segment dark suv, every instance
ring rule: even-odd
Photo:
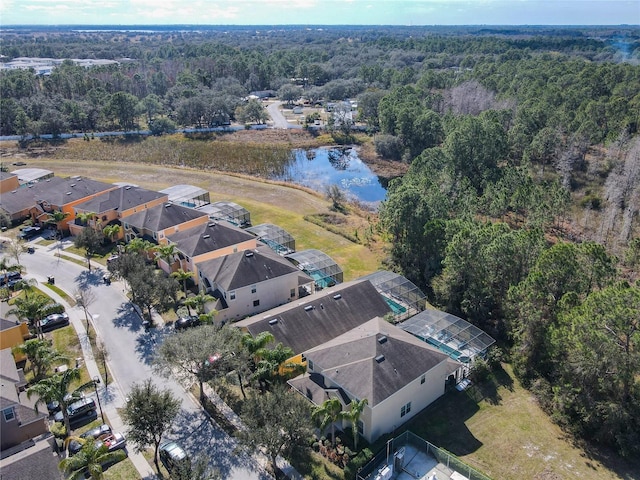
[[[67,406],[67,412],[71,423],[75,423],[76,419],[81,418],[86,414],[91,411],[95,412],[96,408],[95,401],[91,398],[83,398]],[[64,422],[64,417],[62,411],[58,411],[54,416],[54,421],[59,422]]]
[[[19,235],[19,238],[26,240],[30,239],[36,236],[41,233],[42,229],[42,227],[38,226],[27,226],[29,227],[25,227]]]

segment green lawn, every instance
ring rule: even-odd
[[[452,390],[426,409],[408,425],[409,429],[426,440],[453,453],[466,463],[496,480],[523,479],[624,479],[639,478],[632,474],[634,467],[612,457],[607,461],[593,457],[573,442],[562,431],[542,410],[531,393],[523,388],[514,377],[509,365],[479,388],[473,387],[463,392]]]

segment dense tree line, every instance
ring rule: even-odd
[[[115,128],[129,130],[166,118],[182,126],[209,126],[232,120],[253,120],[257,117],[237,109],[251,91],[276,90],[293,81],[304,88],[304,96],[312,102],[346,99],[362,95],[368,109],[362,111],[362,119],[376,129],[379,123],[370,91],[383,92],[415,83],[421,106],[442,114],[452,107],[455,112],[466,108],[459,99],[468,97],[469,89],[454,90],[460,85],[475,78],[485,88],[476,96],[501,96],[518,102],[513,140],[522,148],[545,127],[566,128],[592,136],[594,123],[603,128],[604,138],[613,138],[622,127],[637,128],[638,80],[637,67],[609,62],[638,56],[639,37],[630,29],[601,29],[596,33],[581,29],[461,29],[393,27],[370,29],[363,27],[333,27],[313,30],[291,27],[257,29],[233,27],[198,31],[161,29],[150,31],[71,31],[61,28],[39,33],[17,28],[0,38],[0,50],[7,60],[22,56],[63,58],[101,58],[118,60],[118,64],[86,68],[65,62],[48,76],[38,76],[32,71],[17,70],[0,72],[2,104],[0,111],[0,135],[98,131]],[[413,139],[405,129],[402,133],[410,158],[418,154],[420,146],[434,139]],[[174,124],[159,124],[155,128],[170,130]],[[597,134],[590,141],[601,141]],[[470,104],[482,103],[478,97]],[[558,110],[552,116],[548,108]]]

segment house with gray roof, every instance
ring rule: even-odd
[[[181,229],[174,233],[166,235],[166,243],[176,245],[179,255],[180,268],[194,273],[194,280],[198,285],[200,277],[197,266],[203,262],[234,253],[256,249],[258,240],[255,236],[227,222],[221,221],[211,221],[207,215],[195,210],[191,210],[203,216],[204,220],[189,229]],[[184,208],[177,205],[172,206],[178,208]]]
[[[117,188],[117,186],[78,176],[68,177],[69,178],[54,177],[23,186],[0,196],[0,209],[4,210],[14,222],[19,222],[29,218],[38,223],[45,222],[48,218],[48,213],[55,211],[61,211],[69,214],[65,223],[59,226],[66,231],[66,223],[72,221],[75,216],[74,207],[78,204],[86,201],[100,194]]]
[[[357,428],[361,436],[371,443],[384,434],[391,432],[413,417],[443,394],[447,384],[455,385],[455,374],[461,365],[441,351],[382,319],[378,316],[322,344],[305,351],[308,370],[306,374],[288,382],[291,386],[315,404],[320,405],[328,398],[338,398],[345,409],[353,401],[367,400],[367,404],[363,411]]]
[[[207,215],[196,210],[171,203],[163,203],[163,204],[144,209],[131,214],[122,221],[124,229],[124,236],[127,243],[137,237],[145,238],[157,244],[166,244],[168,236],[206,224],[209,220]]]
[[[34,399],[28,399],[23,390],[26,383],[22,370],[16,367],[10,348],[0,350],[0,409],[1,413],[0,418],[0,451],[4,451],[18,446],[48,432],[47,415],[39,412],[35,409]]]
[[[235,325],[251,333],[254,337],[266,330],[273,335],[276,341],[290,348],[298,355],[310,349],[323,344],[376,317],[382,317],[391,313],[391,309],[369,281],[356,281],[343,283],[271,310],[262,315],[258,315],[239,321]]]
[[[104,227],[111,224],[121,225],[123,219],[149,208],[164,205],[168,200],[168,195],[136,186],[127,185],[108,191],[82,203],[77,204],[74,208],[76,214],[91,214],[91,218],[81,222],[77,219],[69,225],[71,235],[77,235],[85,226],[98,227]],[[124,238],[124,233],[121,229],[117,238]]]
[[[214,307],[217,312],[216,320],[224,322],[237,320],[249,316],[257,314],[289,302],[294,302],[313,290],[314,280],[268,247],[263,245],[254,249],[241,251],[201,262],[197,264],[200,285],[218,299]]]

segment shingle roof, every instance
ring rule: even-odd
[[[82,177],[72,177],[68,178],[52,177],[52,178],[19,188],[9,193],[3,194],[0,198],[0,206],[10,214],[16,213],[29,208],[43,202],[60,207],[67,204],[98,193],[117,188],[113,185],[97,181]]]
[[[341,284],[304,298],[298,303],[285,305],[269,311],[267,315],[259,315],[237,322],[235,326],[247,328],[254,337],[265,330],[271,332],[276,340],[293,349],[294,353],[301,353],[309,349],[322,344],[376,317],[384,317],[391,309],[368,280]]]
[[[3,331],[12,328],[16,327],[17,325],[15,321],[11,321],[3,318],[0,318],[0,331]]]
[[[460,365],[438,350],[380,318],[375,318],[326,343],[304,352],[307,359],[313,362],[315,372],[320,371],[327,378],[353,396],[360,399],[367,398],[371,407],[380,403],[442,362],[449,362],[451,372],[455,371]]]
[[[2,471],[2,478],[14,480],[31,480],[36,479],[59,480],[64,478],[58,467],[60,459],[53,451],[46,441],[42,441],[45,443],[38,442],[36,447],[32,447],[3,460]]]
[[[110,191],[100,195],[88,201],[77,205],[76,208],[88,212],[92,212],[98,214],[113,210],[118,210],[122,211],[142,205],[148,202],[162,198],[167,199],[167,195],[154,191],[138,187],[128,186],[124,186],[114,190]]]
[[[299,269],[264,245],[255,249],[235,253],[214,259],[198,263],[198,271],[227,291],[236,289],[293,273],[298,273]],[[312,278],[307,276],[307,283],[313,282]]]
[[[154,232],[158,232],[167,228],[181,224],[194,219],[207,216],[205,214],[192,209],[173,204],[165,204],[149,208],[131,215],[126,218],[126,222],[131,225],[140,229],[145,229]]]
[[[251,240],[257,241],[255,236],[227,222],[221,221],[207,223],[167,236],[167,239],[171,242],[177,244],[178,250],[187,256],[194,257],[223,248],[235,245]]]

